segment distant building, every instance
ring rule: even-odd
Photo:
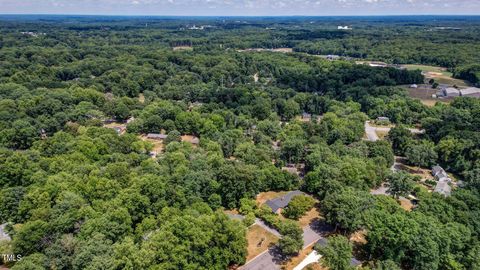
[[[299,175],[299,172],[297,168],[293,165],[291,166],[282,167],[282,171],[285,171],[290,173],[294,175]]]
[[[435,187],[434,192],[438,193],[446,197],[450,196],[451,194],[451,187],[449,184],[449,182],[442,179],[443,180],[438,181],[436,186]]]
[[[303,114],[302,112],[301,121],[303,122],[307,122],[311,121],[312,117],[313,116],[309,113],[304,112]]]
[[[377,117],[377,119],[375,120],[385,122],[390,122],[390,119],[387,117]]]
[[[352,30],[352,28],[348,26],[338,26],[337,29],[340,30]]]
[[[443,89],[442,88],[443,96],[448,97],[456,97],[460,96],[460,91],[457,89],[452,87],[448,87]]]
[[[166,134],[148,133],[150,134],[147,134],[147,138],[149,139],[156,140],[164,140],[168,137],[167,136]]]
[[[450,185],[452,181],[448,176],[444,169],[437,165],[432,167],[432,174],[435,178],[437,181],[437,183],[433,191],[447,197],[451,195],[451,191],[452,189]]]
[[[190,143],[194,145],[198,145],[200,143],[200,139],[198,137],[194,136],[184,135],[186,136],[182,136],[181,140],[184,142],[186,142]]]
[[[7,223],[3,224],[1,224],[0,227],[0,241],[3,240],[7,240],[7,241],[11,240],[11,238],[7,232],[5,231],[6,229]]]
[[[418,85],[417,84],[414,84],[410,85],[410,88],[414,88],[414,89],[418,88]]]
[[[282,209],[286,207],[295,196],[304,195],[304,193],[298,190],[294,191],[291,191],[284,195],[271,200],[266,201],[266,203],[272,210],[272,212],[276,213],[280,213]]]
[[[464,89],[462,89],[460,91],[460,96],[471,97],[475,97],[480,98],[480,88],[472,87]]]

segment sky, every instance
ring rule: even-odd
[[[295,15],[318,16],[351,15],[434,15],[438,14],[457,15],[480,15],[480,0],[0,0],[0,14],[74,14],[97,15],[154,15],[207,16],[284,16]]]

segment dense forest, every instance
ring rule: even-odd
[[[480,19],[451,17],[389,18],[201,18],[18,16],[1,16],[0,21],[0,220],[13,241],[0,242],[0,254],[22,254],[22,260],[8,264],[13,269],[227,269],[245,264],[247,252],[246,232],[251,221],[238,222],[225,214],[225,210],[239,209],[244,215],[260,218],[284,235],[278,245],[285,257],[293,256],[302,249],[301,228],[294,222],[313,202],[300,200],[285,212],[289,219],[282,220],[263,207],[252,206],[252,200],[260,192],[302,190],[317,199],[326,222],[335,227],[335,235],[324,250],[328,268],[335,270],[351,269],[338,262],[353,254],[362,260],[362,269],[480,270],[480,99],[459,97],[449,104],[438,103],[431,108],[410,97],[401,85],[424,83],[422,73],[392,67],[380,68],[357,64],[350,60],[329,61],[317,55],[333,54],[360,59],[380,60],[392,63],[421,63],[449,67],[456,76],[475,83],[479,82]],[[411,166],[426,168],[439,164],[464,183],[447,198],[427,191],[409,174],[391,171],[395,156],[403,156]],[[364,141],[364,121],[387,116],[395,126],[382,141]],[[140,136],[149,133],[167,134],[161,153],[152,158],[153,144]],[[353,251],[345,238],[360,230],[366,232],[366,243]],[[414,193],[419,203],[412,211],[405,211],[397,202],[397,198]],[[374,196],[368,191],[389,182],[392,196]],[[291,47],[294,52],[241,51],[248,48],[278,48]],[[291,174],[281,168],[301,163],[305,166],[301,175]],[[127,129],[123,135],[108,127],[109,122],[123,123]],[[181,139],[184,135],[199,137],[198,146]],[[352,25],[353,31],[339,31],[337,25]],[[426,130],[421,134],[410,134],[413,126]],[[305,122],[302,114],[312,118]]]

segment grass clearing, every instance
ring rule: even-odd
[[[174,52],[175,51],[193,51],[193,47],[191,46],[176,46],[172,48]]]
[[[310,224],[314,221],[322,218],[321,214],[318,209],[319,209],[318,201],[316,201],[315,206],[304,215],[298,221],[299,226],[303,228],[304,227]]]
[[[412,64],[408,64],[406,65],[402,65],[408,70],[421,70],[421,71],[426,73],[430,72],[433,74],[438,73],[436,74],[446,76],[450,77],[454,75],[451,72],[447,71],[447,69],[443,67],[432,66],[426,65]]]
[[[153,146],[152,150],[150,150],[157,153],[161,153],[162,152],[164,148],[163,141],[159,140],[148,139],[146,135],[145,135],[138,136],[138,138],[143,141],[146,141],[152,144]]]
[[[280,239],[264,229],[260,225],[255,224],[250,227],[247,232],[247,239],[248,245],[247,250],[248,254],[246,260],[247,262],[265,251],[271,246],[275,244]]]

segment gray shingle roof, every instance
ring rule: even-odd
[[[434,176],[441,172],[444,172],[443,168],[437,165],[435,166],[433,166],[432,169],[432,175],[434,175]]]
[[[278,211],[278,209],[285,208],[289,203],[293,197],[299,195],[303,195],[304,193],[298,190],[294,191],[292,191],[280,197],[278,197],[274,199],[266,201],[266,203],[272,210],[274,212]]]
[[[147,136],[147,138],[152,139],[156,139],[163,140],[167,138],[167,135],[165,134],[159,134],[153,133],[149,133]]]
[[[449,196],[451,195],[451,188],[447,181],[445,180],[441,180],[443,181],[438,181],[436,186],[435,187],[434,192],[436,192],[443,195],[448,197]]]

